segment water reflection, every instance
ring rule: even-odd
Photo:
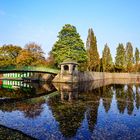
[[[132,115],[133,111],[135,107],[135,105],[138,110],[140,105],[139,103],[140,93],[139,91],[140,85],[136,84],[136,85],[131,84],[129,85],[115,85],[115,90],[116,96],[117,106],[120,113],[124,113],[125,110],[127,110],[127,113],[130,115]],[[137,90],[134,90],[135,89]]]
[[[22,81],[8,81],[8,79],[5,83],[5,79],[2,86],[1,84],[0,97],[0,110],[4,112],[8,112],[17,111],[24,112],[24,116],[30,118],[35,118],[40,115],[43,110],[43,108],[42,106],[46,101],[44,97],[41,95],[47,95],[52,92],[56,91],[55,87],[51,84],[44,84],[30,83],[22,83]],[[15,83],[17,84],[15,87]]]
[[[139,95],[140,85],[136,84],[137,85],[131,84],[123,85],[119,84],[115,84],[107,85],[106,83],[102,84],[103,80],[99,83],[94,84],[92,83],[86,83],[86,86],[80,85],[57,84],[56,85],[58,91],[59,89],[60,94],[55,97],[54,98],[49,100],[49,104],[56,119],[60,124],[60,129],[63,134],[67,137],[72,137],[76,135],[77,131],[77,130],[81,125],[83,121],[83,120],[87,123],[87,127],[89,131],[89,132],[93,132],[94,129],[97,123],[99,109],[99,105],[103,104],[102,105],[102,109],[101,110],[103,113],[103,107],[105,112],[108,113],[111,107],[113,101],[113,105],[116,101],[118,112],[124,114],[125,112],[123,111],[126,111],[128,115],[133,115],[134,109],[134,107],[135,103],[138,110],[139,99]],[[134,88],[136,88],[136,92],[135,93]],[[112,99],[115,98],[115,100]],[[103,85],[105,84],[106,86]]]
[[[16,100],[21,99],[25,99],[34,97],[49,93],[50,92],[54,91],[56,90],[54,86],[52,85],[54,84],[45,84],[41,85],[43,84],[33,83],[26,83],[22,81],[6,80],[2,80],[0,87],[0,100],[8,101],[8,98],[10,102],[12,98],[13,99]]]
[[[10,112],[12,113],[14,111],[18,111],[23,112],[25,117],[31,118],[35,118],[40,115],[43,110],[43,107],[42,106],[45,102],[45,100],[41,98],[42,99],[34,99],[26,101],[22,101],[14,103],[14,104],[10,102],[11,103],[7,102],[9,103],[4,103],[0,104],[0,110],[3,112]]]
[[[3,100],[0,101],[0,124],[9,127],[19,130],[26,134],[38,139],[124,139],[133,138],[137,139],[140,138],[139,130],[140,122],[140,109],[139,111],[140,103],[140,84],[133,84],[133,82],[126,83],[126,80],[119,82],[122,84],[118,84],[118,81],[113,83],[110,79],[107,81],[97,81],[93,83],[67,84],[56,84],[52,85],[44,84],[36,85],[38,84],[30,84],[30,87],[27,92],[21,87],[17,89],[8,89],[2,88],[0,91],[0,96]],[[7,99],[8,97],[8,101],[3,99]]]

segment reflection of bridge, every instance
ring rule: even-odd
[[[21,101],[26,99],[27,101],[27,99],[36,98],[42,96],[40,97],[44,96],[48,95],[56,91],[55,87],[51,84],[48,84],[46,83],[42,85],[43,84],[33,83],[26,83],[22,81],[12,80],[1,80],[0,87],[0,95],[2,92],[2,96],[4,96],[4,98],[0,97],[0,105],[1,107],[2,103],[6,104],[10,102],[17,101]],[[49,97],[47,96],[46,99],[52,96],[51,94]]]
[[[22,87],[29,88],[33,88],[32,85],[28,84],[30,83],[25,83],[21,81],[7,80],[2,80],[1,88],[2,87],[3,88],[14,89]]]

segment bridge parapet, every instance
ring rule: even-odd
[[[11,67],[1,68],[0,67],[0,71],[1,73],[8,72],[41,72],[46,73],[55,74],[59,73],[59,70],[58,69],[54,69],[46,67],[41,67],[29,66],[19,67],[9,66]]]

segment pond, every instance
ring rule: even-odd
[[[118,82],[117,81],[115,85],[108,81],[99,81],[92,83],[68,84],[48,84],[44,83],[40,84],[34,83],[23,83],[19,81],[1,81],[0,84],[0,135],[1,139],[5,139],[5,137],[9,132],[11,136],[9,138],[14,139],[18,138],[25,139],[36,139],[45,140],[56,139],[60,140],[71,139],[78,140],[84,139],[88,140],[93,139],[105,140],[112,139],[140,139],[140,84],[138,83],[136,84],[124,82]]]

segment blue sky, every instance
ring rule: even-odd
[[[44,51],[47,55],[50,50],[57,39],[58,32],[60,31],[63,25],[68,23],[76,26],[78,33],[80,34],[83,41],[86,42],[87,34],[89,28],[93,28],[93,30],[97,38],[98,45],[98,49],[101,56],[105,43],[108,43],[112,53],[113,57],[115,56],[118,43],[124,43],[124,45],[129,41],[131,42],[134,48],[137,47],[140,49],[140,0],[0,0],[0,47],[4,44],[11,44],[19,45],[23,47],[27,43],[31,42],[35,42],[41,45]]]

